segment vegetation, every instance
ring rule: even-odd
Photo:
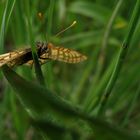
[[[139,45],[140,27],[140,0],[129,0],[125,1],[121,0],[112,1],[96,0],[73,0],[69,1],[63,0],[45,0],[41,1],[37,0],[26,0],[22,1],[10,0],[0,0],[0,54],[10,51],[31,46],[33,56],[35,63],[33,69],[24,65],[11,69],[5,65],[1,68],[0,77],[1,78],[0,85],[0,139],[9,140],[36,140],[40,139],[49,140],[57,140],[55,139],[67,140],[139,140],[140,136],[139,131],[140,127],[139,118],[140,114],[139,110],[140,92],[140,69],[139,56],[140,49]],[[36,50],[35,41],[51,42],[57,46],[62,46],[74,49],[84,54],[88,57],[87,61],[76,64],[69,64],[50,60],[45,64],[40,67]],[[78,21],[76,25],[59,36],[54,36],[59,32],[67,27],[75,20]]]

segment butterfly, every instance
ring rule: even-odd
[[[56,46],[55,47],[52,43],[48,43],[38,42],[36,44],[37,48],[36,48],[38,56],[39,63],[42,65],[43,64],[47,62],[47,60],[56,60],[68,63],[78,63],[87,59],[88,58],[84,55],[74,50],[62,47]],[[32,66],[34,62],[33,60],[31,48],[27,48],[22,50],[17,50],[7,53],[0,55],[0,67],[1,67],[6,64],[10,67],[13,67],[25,64],[25,65]]]

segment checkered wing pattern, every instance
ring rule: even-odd
[[[45,53],[40,57],[43,58],[49,59],[56,60],[68,63],[78,63],[87,59],[88,58],[84,55],[78,52],[71,49],[66,48],[62,47],[56,47],[50,43],[48,45],[48,49],[47,53]]]
[[[6,64],[10,67],[15,67],[13,66],[17,65],[17,63],[19,63],[21,56],[24,56],[28,51],[28,49],[23,49],[25,50],[14,51],[0,55],[0,67],[1,67]]]

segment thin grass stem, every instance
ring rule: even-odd
[[[123,65],[127,52],[128,49],[132,40],[133,35],[140,16],[140,0],[137,0],[130,22],[126,36],[119,53],[119,56],[117,60],[116,65],[113,72],[111,77],[108,83],[106,88],[102,99],[101,102],[99,110],[98,115],[104,115],[105,111],[106,104],[113,88],[120,73],[120,71]]]
[[[36,50],[35,43],[33,35],[32,26],[32,22],[31,18],[32,20],[31,16],[30,11],[31,10],[29,5],[29,1],[26,1],[26,6],[27,16],[28,26],[29,36],[29,40],[31,45],[32,53],[34,64],[36,76],[40,84],[45,85],[45,81],[43,75],[39,62],[38,57]]]
[[[130,103],[128,111],[127,111],[125,116],[122,122],[121,121],[121,126],[124,127],[128,124],[130,116],[133,110],[136,103],[136,99],[137,101],[139,94],[140,96],[140,85],[138,85],[138,87],[134,96],[131,102]]]
[[[101,75],[104,68],[105,63],[106,59],[106,49],[108,45],[109,39],[112,29],[112,27],[117,15],[118,15],[118,13],[122,5],[123,1],[124,0],[119,0],[111,16],[106,28],[104,33],[103,38],[102,44],[99,56],[98,64],[97,65],[97,69],[96,80],[98,80]]]

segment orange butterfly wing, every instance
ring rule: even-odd
[[[62,47],[54,47],[50,42],[48,45],[48,50],[46,54],[45,52],[42,56],[41,54],[41,58],[46,59],[44,58],[49,59],[56,60],[68,63],[78,63],[87,59],[88,58],[84,55],[78,52],[71,49],[66,48]]]

